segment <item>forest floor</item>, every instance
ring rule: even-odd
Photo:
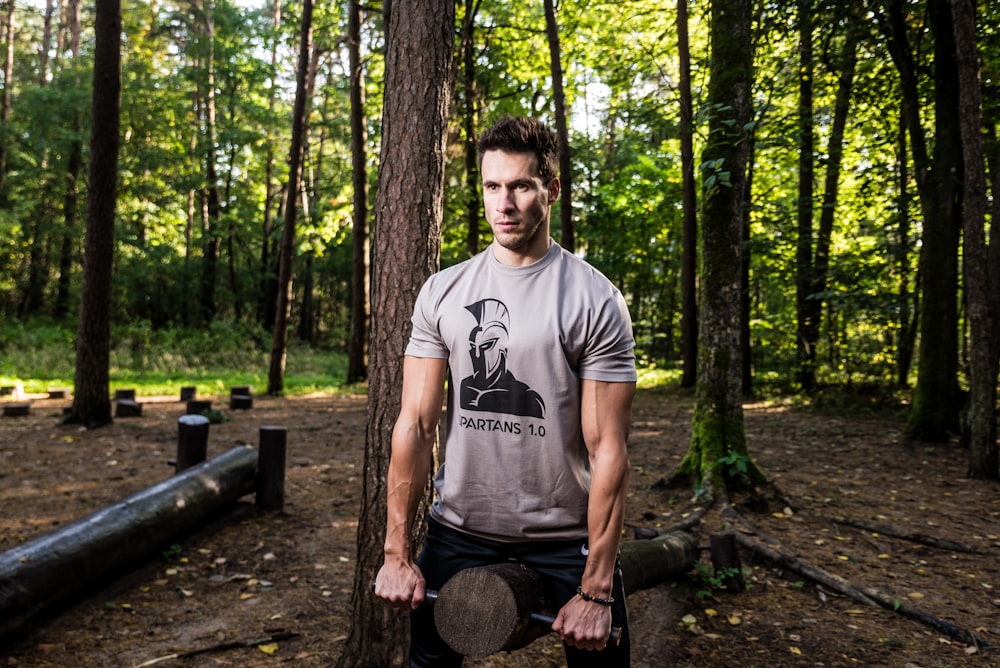
[[[853,584],[882,592],[898,605],[879,607],[850,598],[749,550],[741,551],[748,588],[737,595],[714,589],[702,570],[629,596],[633,666],[697,667],[885,666],[904,667],[1000,666],[1000,484],[966,479],[966,455],[956,443],[904,452],[899,445],[902,423],[899,412],[853,406],[836,412],[748,403],[744,415],[752,455],[790,502],[742,512],[744,536]],[[251,411],[222,411],[225,421],[210,427],[209,458],[239,443],[257,444],[260,425],[278,425],[289,429],[284,513],[258,514],[251,496],[176,545],[52,615],[30,623],[12,644],[0,649],[0,666],[39,667],[234,666],[241,668],[281,665],[327,668],[335,664],[349,629],[366,419],[364,396],[318,396],[281,399],[257,397]],[[144,413],[92,431],[57,425],[66,400],[35,398],[29,416],[0,418],[0,551],[8,549],[169,477],[183,405],[173,397],[139,397]],[[630,450],[633,468],[627,512],[628,526],[664,530],[695,511],[690,492],[665,491],[661,484],[687,451],[692,397],[677,391],[640,391],[636,401]],[[523,649],[465,662],[477,668],[533,668],[564,665],[561,646],[549,635]],[[725,517],[713,511],[694,529],[699,545],[708,545],[710,532],[721,530]],[[948,624],[977,636],[980,648],[948,633]],[[931,624],[901,614],[915,609],[934,617]],[[252,644],[280,632],[296,635],[273,643]],[[186,659],[164,658],[182,653],[197,653]]]

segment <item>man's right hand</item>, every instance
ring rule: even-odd
[[[425,600],[425,580],[418,566],[414,563],[386,561],[380,569],[374,584],[374,594],[398,610],[409,611],[416,609]]]

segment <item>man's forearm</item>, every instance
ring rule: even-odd
[[[592,458],[592,476],[588,515],[589,553],[581,584],[582,590],[589,595],[604,598],[610,597],[612,588],[614,571],[621,540],[629,474],[629,467],[624,445],[607,453],[599,452]]]

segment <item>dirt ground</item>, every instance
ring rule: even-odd
[[[1000,646],[1000,484],[965,479],[966,456],[956,444],[904,452],[897,446],[902,425],[898,415],[853,409],[842,414],[750,404],[745,409],[751,453],[792,504],[741,513],[760,533],[752,538],[855,585],[872,588],[901,603],[896,610],[858,602],[746,550],[741,551],[748,589],[740,594],[724,593],[700,573],[629,596],[634,666],[697,667],[884,666],[905,667],[1000,666],[1000,651],[965,644],[936,626],[900,614],[913,608]],[[276,425],[289,429],[284,513],[259,515],[250,496],[173,547],[53,615],[30,623],[12,644],[0,649],[0,667],[274,666],[332,667],[348,631],[365,429],[364,396],[317,396],[285,399],[256,397],[252,410],[229,411],[217,396],[225,421],[210,427],[210,458],[240,443],[258,444],[259,426]],[[144,413],[93,431],[57,426],[65,400],[35,398],[29,416],[0,418],[0,551],[9,549],[171,476],[183,404],[171,397],[139,397]],[[695,511],[690,492],[664,491],[661,485],[688,447],[691,396],[677,392],[639,391],[630,446],[633,471],[627,514],[629,528],[665,529]],[[479,668],[529,668],[563,665],[561,646],[549,635],[522,650],[465,662]],[[700,546],[723,527],[720,515],[708,514],[695,530]],[[258,645],[253,642],[282,633],[295,636]],[[165,658],[200,651],[189,658]]]

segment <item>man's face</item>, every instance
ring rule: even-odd
[[[481,169],[486,217],[497,243],[508,252],[498,257],[502,262],[516,264],[522,261],[534,261],[544,255],[548,248],[549,236],[549,215],[551,204],[559,194],[559,180],[554,179],[546,185],[538,174],[537,160],[532,153],[509,153],[498,150],[490,150],[483,155]]]

